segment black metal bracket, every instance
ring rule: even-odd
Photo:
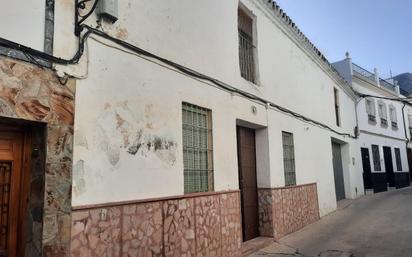
[[[84,10],[86,7],[86,3],[91,1],[93,0],[75,0],[75,34],[76,36],[80,36],[82,29],[81,24],[93,13],[97,6],[97,4],[99,0],[95,0],[93,5],[91,9],[85,15],[81,15],[80,12],[80,10]]]

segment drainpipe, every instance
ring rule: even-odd
[[[360,132],[359,128],[358,109],[358,105],[362,98],[360,98],[356,100],[355,105],[355,115],[356,125],[354,133],[355,135],[355,139],[358,139]],[[348,51],[347,53],[346,51],[345,55],[349,68],[351,81],[349,83],[353,90],[352,79],[353,81],[353,70],[352,59]]]
[[[409,168],[409,164],[408,149],[408,144],[410,141],[410,140],[407,134],[407,131],[405,117],[404,109],[406,105],[406,104],[407,103],[403,102],[402,113],[404,129],[405,137],[405,148],[407,155],[409,171],[410,179],[412,179],[410,170],[411,168],[410,166]]]

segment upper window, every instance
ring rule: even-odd
[[[381,171],[381,166],[380,157],[379,146],[377,145],[372,145],[372,153],[374,168],[375,171]]]
[[[243,78],[253,83],[256,83],[256,75],[257,71],[256,66],[256,59],[255,57],[256,53],[255,48],[254,25],[254,20],[252,16],[248,14],[246,10],[242,7],[238,7],[238,26],[239,48],[239,60],[241,75]]]
[[[395,148],[395,155],[396,161],[397,171],[402,171],[402,167],[401,156],[400,150],[399,148]]]
[[[389,114],[391,122],[391,126],[393,129],[397,129],[398,128],[397,119],[396,109],[393,105],[389,105]]]
[[[376,122],[376,114],[375,103],[373,99],[366,99],[365,101],[366,107],[366,111],[368,115],[368,121],[372,122]]]
[[[378,103],[378,111],[382,126],[386,126],[388,125],[387,116],[386,104],[381,100],[379,100]]]
[[[182,108],[183,136],[183,148],[184,170],[184,192],[187,193],[202,192],[213,191],[213,170],[212,147],[212,124],[211,111],[207,109],[186,103],[183,103]]]
[[[339,126],[341,125],[340,116],[340,105],[339,96],[339,92],[335,87],[334,89],[334,97],[335,113],[336,121],[336,125]]]
[[[412,114],[408,114],[408,119],[409,129],[410,135],[408,136],[412,137]]]
[[[296,185],[295,161],[294,150],[293,133],[283,132],[282,131],[283,146],[284,168],[285,182],[285,186],[291,186]]]

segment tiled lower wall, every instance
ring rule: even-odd
[[[288,234],[298,230],[309,224],[310,224],[319,219],[319,209],[316,184],[307,184],[291,187],[267,189],[259,189],[259,229],[261,236],[273,237],[278,239]]]
[[[92,208],[80,210],[74,210],[72,216],[71,257],[153,257],[157,256],[172,257],[176,256],[197,257],[227,257],[239,257],[242,240],[241,229],[240,197],[238,191],[212,194],[211,195],[195,196],[177,199],[168,199],[139,203],[126,204],[119,206]]]

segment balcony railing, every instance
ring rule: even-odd
[[[376,83],[375,78],[375,74],[353,63],[352,62],[352,67],[353,71],[356,75],[361,76],[370,80],[371,81]],[[379,78],[379,85],[391,91],[396,92],[396,86],[389,82],[383,79]]]
[[[375,81],[375,74],[371,72],[370,72],[363,68],[353,63],[352,62],[352,67],[354,72],[361,76],[365,77],[373,81]]]
[[[397,92],[396,91],[396,89],[395,85],[394,85],[383,79],[379,79],[379,82],[382,87],[384,87],[389,90]]]

